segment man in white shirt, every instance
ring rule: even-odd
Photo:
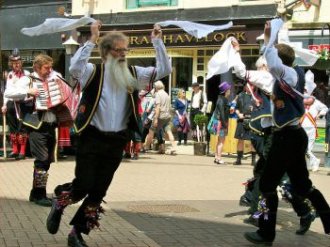
[[[24,102],[16,102],[4,96],[3,100],[3,105],[1,109],[3,114],[6,114],[8,124],[10,133],[10,140],[12,144],[12,151],[8,157],[18,159],[25,159],[25,154],[28,135],[26,129],[20,122],[18,118],[19,113],[20,109],[20,104],[24,104]],[[22,70],[23,63],[17,48],[15,48],[12,53],[9,57],[9,63],[12,69],[8,74],[6,80],[6,90],[10,90],[12,88],[16,85],[19,79],[26,75],[31,74],[26,70]]]
[[[194,140],[198,140],[197,139],[196,125],[194,121],[194,117],[198,114],[202,114],[206,112],[207,104],[207,99],[206,95],[200,88],[200,87],[199,83],[196,82],[192,84],[192,89],[193,89],[190,106],[190,124],[192,131],[192,136]]]
[[[100,215],[103,211],[101,204],[116,170],[121,163],[123,150],[128,138],[128,129],[141,131],[138,127],[138,112],[137,108],[138,90],[142,89],[155,80],[171,74],[171,68],[164,44],[161,39],[161,28],[156,24],[150,36],[156,52],[156,67],[142,67],[134,66],[128,67],[126,59],[129,41],[127,36],[120,32],[110,32],[99,41],[101,22],[94,22],[91,26],[91,38],[76,53],[71,60],[70,72],[80,83],[83,93],[78,109],[78,114],[75,123],[75,130],[79,135],[77,143],[75,178],[71,183],[59,186],[55,190],[57,198],[53,200],[53,206],[47,220],[47,229],[52,235],[57,233],[64,208],[68,205],[85,199],[70,223],[73,227],[68,237],[68,245],[77,247],[87,246],[80,233],[88,234],[91,229],[99,227]],[[92,52],[97,43],[98,44],[103,64],[97,65],[88,62]]]

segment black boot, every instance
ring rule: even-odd
[[[330,234],[330,208],[327,202],[321,192],[315,188],[311,188],[311,190],[307,196],[307,197],[311,202],[316,211],[317,214],[319,215],[323,225],[324,231],[326,234]]]
[[[258,244],[266,246],[272,246],[272,240],[269,240],[263,237],[257,232],[246,232],[244,235],[245,238],[250,242],[254,244]]]
[[[88,246],[82,237],[81,233],[79,233],[71,232],[68,236],[68,246],[73,247],[88,247]]]
[[[30,193],[29,200],[29,201],[41,206],[50,207],[52,206],[52,200],[46,196],[46,187],[48,178],[48,174],[46,170],[38,168],[34,168],[33,181],[33,187]]]
[[[311,212],[310,213],[304,216],[300,217],[300,227],[296,232],[297,235],[304,235],[309,229],[312,223],[315,219],[315,214]]]
[[[237,159],[234,163],[234,165],[241,165],[241,163],[242,165],[241,160],[243,156],[243,151],[237,151]]]

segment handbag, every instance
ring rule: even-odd
[[[143,127],[147,129],[149,129],[151,126],[152,120],[148,118],[146,118],[143,123]]]
[[[210,134],[217,135],[218,133],[218,128],[219,120],[214,117],[214,114],[212,114],[212,116],[208,124],[207,129]]]

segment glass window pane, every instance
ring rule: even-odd
[[[198,62],[199,64],[204,63],[204,58],[203,57],[199,57],[197,60],[197,64]]]
[[[202,71],[200,70],[204,70],[204,65],[197,65],[197,70]]]
[[[197,53],[198,56],[204,56],[204,50],[198,50]]]
[[[207,56],[213,56],[213,50],[207,50],[206,53]]]

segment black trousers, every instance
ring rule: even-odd
[[[54,124],[43,123],[39,130],[30,129],[30,138],[29,138],[31,154],[35,159],[34,164],[33,187],[31,191],[31,195],[35,198],[41,198],[46,197],[46,192],[47,176],[48,178],[47,171],[49,170],[51,162],[55,161],[54,160],[54,150],[56,142],[55,131],[56,125]],[[44,174],[41,177],[36,174],[36,170],[40,171]],[[38,184],[44,184],[40,186]]]
[[[103,199],[117,169],[122,159],[123,150],[128,140],[128,132],[126,131],[106,134],[97,130],[94,126],[88,126],[78,138],[77,143],[76,165],[75,172],[75,177],[72,183],[71,194],[71,199],[75,202],[85,198],[82,204],[71,221],[70,224],[74,226],[79,231],[88,234],[90,230],[87,226],[87,222],[88,220],[85,214],[86,207],[91,206],[99,206]]]
[[[13,101],[8,101],[7,106],[7,111],[6,115],[7,121],[9,128],[9,132],[12,133],[16,133],[20,132],[21,124],[19,120],[17,119],[16,112],[15,108],[14,103]]]
[[[201,114],[201,112],[199,108],[191,108],[190,115],[190,125],[192,126],[190,126],[193,131],[196,130],[196,125],[194,121],[194,117],[198,114]]]
[[[330,232],[330,209],[328,204],[322,194],[316,189],[312,185],[306,165],[305,157],[308,141],[305,131],[301,128],[289,126],[273,133],[272,143],[266,161],[266,165],[260,179],[260,190],[263,196],[266,200],[266,204],[269,210],[268,219],[265,219],[262,215],[259,219],[259,228],[258,233],[269,241],[273,241],[275,237],[276,218],[277,214],[278,200],[276,189],[285,173],[289,176],[292,187],[296,194],[302,198],[308,198],[316,210],[319,214],[326,232]]]
[[[266,160],[268,156],[272,143],[273,134],[272,133],[270,127],[263,130],[264,134],[262,137],[254,134],[251,137],[251,142],[255,149],[259,157],[256,165],[254,168],[254,177],[256,178],[254,184],[252,191],[252,197],[250,209],[249,211],[253,213],[257,211],[260,193],[260,188],[259,190],[260,182],[260,178],[265,168],[266,164]],[[305,202],[304,198],[300,196],[293,190],[291,192],[292,197],[289,201],[294,209],[298,216],[303,216],[309,213],[311,210],[307,202]],[[284,181],[290,182],[286,173],[281,179],[280,183]]]

